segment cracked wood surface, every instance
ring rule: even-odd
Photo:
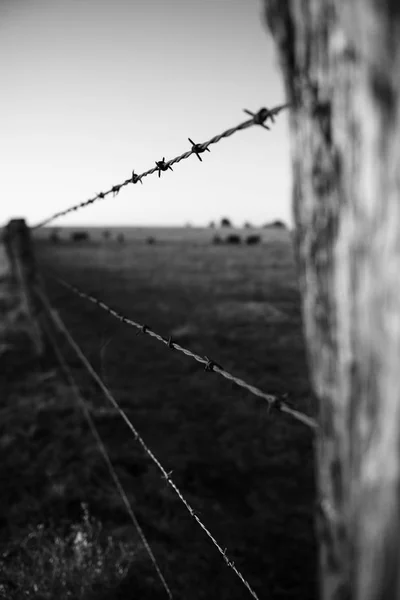
[[[323,502],[317,520],[321,551],[321,596],[325,599],[389,600],[400,597],[399,572],[400,516],[399,511],[400,353],[400,3],[388,0],[265,0],[267,22],[274,38],[284,78],[287,100],[292,103],[290,119],[292,141],[293,205],[296,227],[296,245],[308,358],[314,390],[319,400],[320,433],[316,442],[319,488]]]

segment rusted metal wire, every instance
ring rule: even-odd
[[[156,161],[156,166],[149,170],[138,175],[132,170],[132,176],[119,184],[114,185],[109,189],[103,192],[99,192],[94,197],[63,210],[55,213],[33,226],[32,229],[36,229],[46,225],[58,218],[78,210],[105,198],[110,194],[117,195],[122,188],[130,184],[135,184],[139,181],[143,183],[142,179],[147,176],[157,172],[159,177],[162,171],[172,170],[172,165],[178,163],[194,154],[201,160],[199,153],[209,150],[209,146],[218,142],[222,139],[230,136],[238,131],[243,130],[255,125],[259,125],[269,129],[264,123],[269,119],[274,123],[274,118],[284,109],[290,105],[284,104],[271,109],[263,108],[256,113],[254,113],[245,109],[246,114],[251,114],[252,118],[215,136],[206,142],[199,144],[195,144],[189,139],[192,144],[192,149],[166,162],[164,157],[162,161]]]
[[[155,464],[161,472],[164,478],[177,495],[191,515],[203,530],[221,554],[227,566],[233,570],[255,600],[259,600],[258,596],[227,554],[225,549],[220,545],[202,521],[171,478],[171,472],[167,472],[166,470],[140,435],[126,414],[105,385],[67,329],[57,311],[49,306],[48,311],[57,329],[63,334],[74,351],[88,372],[96,382],[104,394],[118,412],[146,453]],[[39,293],[40,297],[44,296]]]
[[[50,276],[62,286],[82,298],[89,301],[102,309],[115,318],[124,323],[137,329],[138,333],[142,333],[154,338],[166,345],[168,348],[176,350],[204,365],[205,371],[212,371],[246,389],[254,395],[264,399],[269,403],[270,407],[287,414],[314,430],[318,430],[318,425],[315,419],[289,406],[285,401],[284,397],[269,394],[250,384],[226,371],[219,365],[207,357],[203,357],[195,353],[175,342],[170,338],[165,338],[151,329],[148,325],[144,325],[126,317],[95,297],[80,290],[64,280],[57,277]]]
[[[71,389],[82,409],[85,418],[100,451],[104,459],[110,474],[130,518],[137,531],[142,543],[152,562],[163,587],[171,600],[173,599],[173,595],[164,577],[153,552],[149,544],[133,510],[130,502],[119,478],[113,465],[104,443],[97,429],[86,402],[81,393],[69,366],[50,327],[46,327],[46,333],[62,369]],[[48,315],[53,318],[51,306],[43,290],[39,288],[39,293],[41,300],[45,307]]]

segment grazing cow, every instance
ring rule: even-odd
[[[227,244],[233,244],[238,245],[236,244],[241,244],[241,240],[242,241],[240,236],[235,234],[231,234],[227,236],[226,241]]]
[[[156,243],[156,239],[154,237],[150,236],[146,239],[146,242],[147,244],[152,245]]]
[[[73,232],[71,235],[71,240],[75,242],[82,242],[87,241],[89,240],[89,236],[88,232],[84,231],[76,231],[78,232]]]
[[[258,235],[249,235],[246,239],[246,244],[248,245],[252,245],[259,244],[261,240],[261,237]]]

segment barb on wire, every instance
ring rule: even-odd
[[[162,171],[165,171],[169,169],[172,171],[174,171],[173,170],[169,162],[165,162],[165,157],[162,157],[164,158],[160,161],[155,161],[157,166],[158,172],[158,177],[160,177]]]
[[[267,111],[267,109],[263,109],[258,113],[254,113],[251,111],[247,109],[243,109],[243,110],[246,114],[250,115],[254,118],[254,122],[260,125],[264,128],[268,130],[270,130],[270,126],[269,128],[264,122],[266,118],[267,115],[268,117],[268,112],[264,112],[262,111]]]
[[[81,362],[100,388],[106,397],[118,412],[146,453],[155,464],[161,472],[163,477],[174,491],[185,506],[188,511],[211,540],[222,556],[226,564],[232,569],[254,598],[259,600],[257,595],[242,574],[228,557],[226,551],[220,545],[202,521],[171,478],[170,474],[166,470],[145,442],[128,417],[98,375],[66,327],[57,311],[53,309],[50,305],[46,306],[46,299],[39,288],[38,293],[43,302],[48,313],[56,327],[65,337]]]
[[[200,153],[206,151],[210,152],[210,149],[207,147],[202,149],[200,144],[197,144],[190,139],[192,138],[188,138],[189,141],[192,145],[192,150],[193,152],[202,163],[202,157],[201,159]]]
[[[206,362],[204,370],[207,371],[211,372],[214,371],[214,367],[216,367],[221,370],[223,370],[221,366],[214,361],[205,356]]]
[[[57,212],[33,226],[32,229],[36,229],[46,225],[58,218],[85,207],[97,201],[105,198],[110,194],[117,195],[122,188],[130,184],[135,184],[143,178],[158,171],[158,178],[161,174],[161,171],[172,170],[172,165],[178,163],[194,154],[201,160],[199,153],[209,150],[209,146],[218,142],[222,139],[233,135],[235,132],[246,129],[254,125],[262,125],[264,128],[269,129],[264,123],[269,119],[274,123],[274,118],[282,110],[288,107],[288,104],[283,104],[272,109],[262,108],[258,112],[254,113],[246,109],[245,110],[252,118],[215,136],[206,142],[199,144],[195,144],[189,139],[192,144],[191,150],[180,155],[166,162],[164,156],[162,161],[155,161],[157,166],[139,175],[135,174],[132,170],[132,176],[121,183],[113,186],[107,191],[98,193],[94,197],[63,210]]]
[[[135,173],[133,169],[132,174],[132,183],[135,184],[136,184],[139,180],[141,184],[143,184],[142,177],[136,174]]]
[[[53,348],[62,370],[70,386],[73,393],[81,407],[92,434],[104,459],[112,479],[118,491],[129,516],[154,566],[158,576],[169,598],[173,599],[172,593],[163,575],[153,552],[137,519],[130,502],[113,465],[104,443],[99,433],[93,420],[85,400],[82,395],[70,369],[62,353],[59,345],[50,327],[46,327],[46,333]],[[48,313],[51,315],[51,306],[43,290],[40,290],[43,302]]]
[[[148,325],[144,325],[137,322],[124,316],[103,302],[93,296],[81,291],[76,287],[57,277],[50,276],[56,281],[65,288],[82,298],[89,301],[107,312],[115,318],[124,323],[137,329],[139,333],[146,334],[165,344],[169,348],[174,349],[192,358],[205,366],[205,371],[212,371],[246,389],[254,395],[262,398],[268,402],[270,406],[277,408],[278,397],[267,393],[237,377],[225,370],[219,365],[207,357],[203,357],[183,347],[177,343],[165,338],[151,329]],[[285,402],[284,398],[279,398],[279,405],[280,412],[288,414],[315,431],[318,427],[316,420],[297,410],[292,408]]]

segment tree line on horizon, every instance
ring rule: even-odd
[[[243,224],[243,228],[247,229],[258,228],[278,228],[287,229],[287,226],[285,222],[281,220],[276,220],[265,224],[260,227],[252,225],[251,223],[247,221]],[[214,220],[209,223],[209,228],[214,229],[218,227],[225,228],[235,228],[235,227],[230,219],[226,217],[222,217],[220,221],[218,226]]]

